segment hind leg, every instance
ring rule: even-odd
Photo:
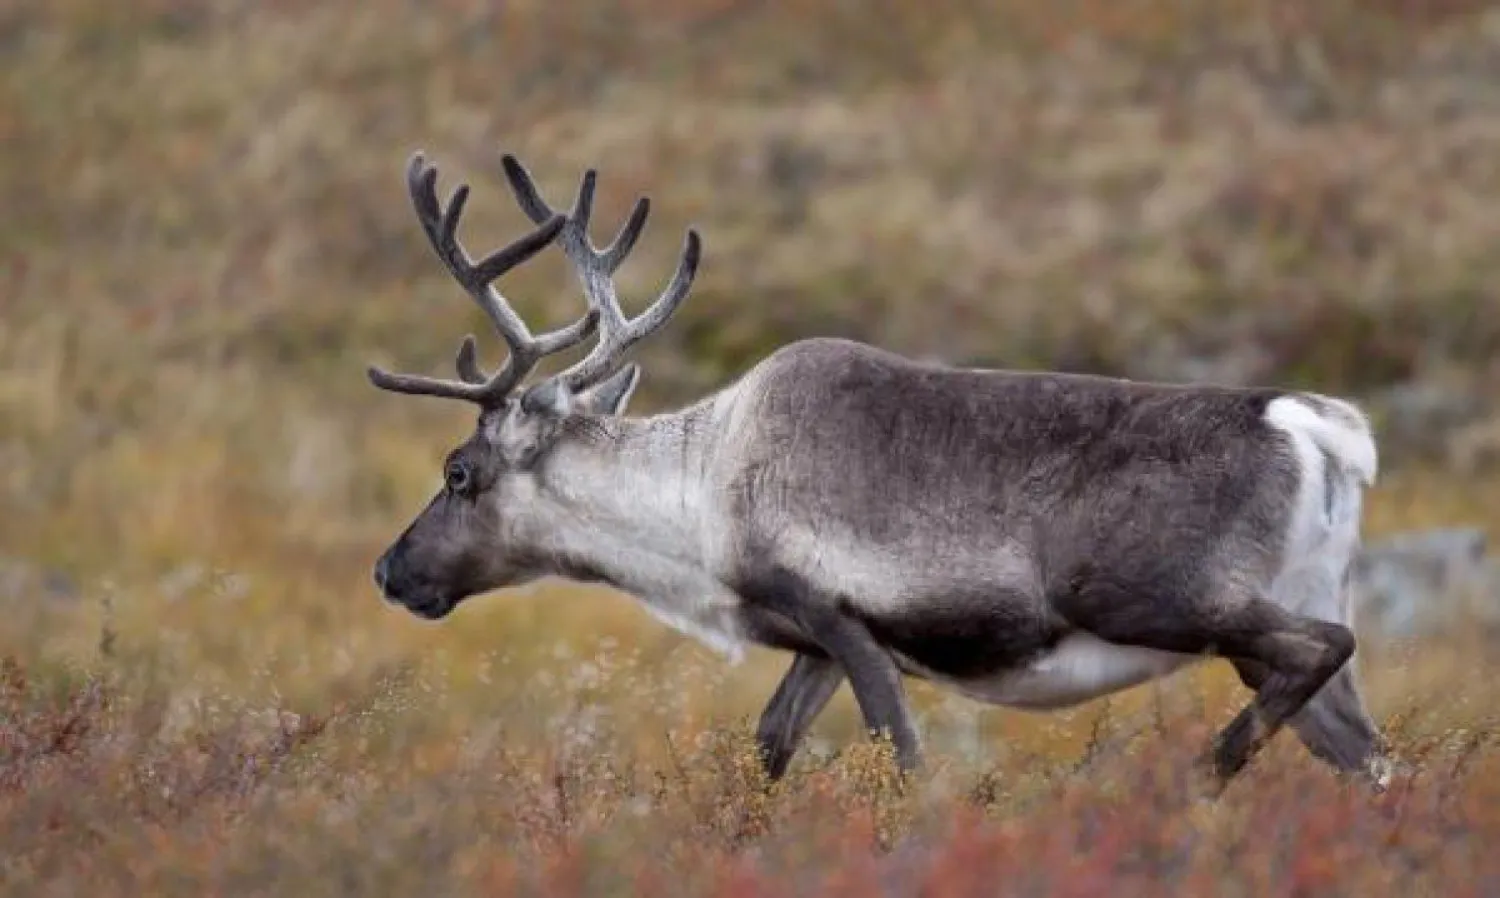
[[[1351,664],[1345,664],[1288,722],[1300,740],[1314,756],[1345,772],[1367,771],[1382,748],[1379,730],[1366,710],[1358,690]],[[1258,690],[1268,674],[1262,666],[1247,662],[1237,662],[1235,666],[1246,686]]]
[[[1352,632],[1341,625],[1292,615],[1263,600],[1257,600],[1270,625],[1269,630],[1241,644],[1224,646],[1230,659],[1257,662],[1265,672],[1253,700],[1216,738],[1212,757],[1218,775],[1225,780],[1235,775],[1288,721],[1297,716],[1352,655],[1356,644]]]
[[[1215,739],[1211,764],[1222,782],[1231,778],[1292,718],[1299,713],[1352,656],[1356,638],[1346,626],[1294,613],[1261,596],[1226,595],[1214,602],[1151,601],[1112,590],[1069,596],[1060,609],[1072,623],[1110,642],[1183,653],[1213,653],[1255,672],[1254,699]]]
[[[1301,709],[1289,718],[1288,723],[1310,753],[1339,771],[1365,776],[1376,790],[1381,791],[1388,786],[1393,770],[1389,747],[1368,711],[1358,686],[1353,659],[1345,663]],[[1263,666],[1242,661],[1234,663],[1242,681],[1249,688],[1259,690],[1268,675]]]
[[[1311,754],[1343,772],[1364,774],[1378,790],[1389,783],[1392,765],[1388,753],[1389,747],[1369,712],[1359,687],[1356,660],[1352,657],[1288,723]],[[1352,628],[1353,608],[1346,577],[1334,579],[1327,568],[1314,566],[1283,578],[1282,588],[1308,598],[1299,609],[1314,617]],[[1252,665],[1237,665],[1242,681],[1254,690],[1266,674]]]
[[[1300,739],[1313,755],[1341,770],[1358,772],[1368,777],[1375,788],[1383,790],[1389,783],[1392,771],[1385,741],[1366,708],[1355,679],[1354,664],[1346,664],[1302,710],[1289,721]]]

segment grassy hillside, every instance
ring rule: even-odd
[[[725,383],[779,343],[805,334],[845,335],[955,362],[1308,386],[1362,399],[1379,422],[1389,473],[1371,497],[1369,532],[1461,522],[1500,530],[1500,216],[1500,11],[1476,0],[1109,0],[819,3],[742,0],[482,3],[11,0],[0,14],[0,655],[10,659],[0,696],[0,881],[19,894],[497,891],[625,888],[692,870],[694,888],[743,895],[848,874],[844,890],[896,868],[1009,882],[1036,857],[1096,859],[1063,887],[1087,891],[1091,876],[1136,877],[1132,894],[1215,883],[1234,893],[1464,893],[1500,871],[1478,847],[1500,834],[1485,678],[1498,667],[1494,646],[1477,638],[1366,653],[1373,699],[1422,773],[1379,801],[1342,788],[1286,739],[1215,812],[1186,814],[1176,772],[1244,695],[1217,667],[1060,716],[978,710],[915,684],[931,753],[953,766],[900,795],[861,750],[806,764],[787,792],[761,796],[736,741],[784,664],[766,652],[733,670],[609,592],[554,584],[474,602],[436,628],[381,605],[369,581],[370,563],[434,488],[442,454],[472,426],[468,410],[376,392],[362,374],[368,361],[445,374],[461,334],[474,331],[492,360],[498,343],[432,257],[411,216],[401,171],[415,148],[474,188],[464,232],[470,247],[497,245],[525,227],[499,175],[499,153],[516,151],[559,205],[587,166],[600,168],[597,239],[645,192],[654,216],[619,285],[635,308],[667,278],[688,223],[703,230],[706,254],[693,299],[648,347],[640,409],[657,409]],[[506,278],[506,292],[538,328],[576,317],[583,303],[555,253]],[[853,740],[858,720],[845,692],[816,729],[828,749]]]

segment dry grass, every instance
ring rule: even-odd
[[[1278,742],[1217,804],[1199,804],[1188,766],[1230,709],[1181,681],[1132,712],[1129,697],[1057,722],[1051,743],[1029,749],[1010,733],[992,734],[976,755],[965,757],[956,714],[933,714],[927,726],[935,763],[909,783],[894,778],[885,747],[856,741],[834,755],[813,751],[779,785],[767,785],[754,762],[746,725],[688,710],[682,696],[706,691],[704,672],[632,665],[603,648],[588,659],[521,670],[503,661],[481,661],[474,682],[431,666],[330,682],[320,700],[254,702],[106,666],[99,672],[37,678],[13,661],[6,666],[0,736],[0,834],[7,849],[5,879],[14,894],[414,894],[610,894],[765,895],[777,894],[1050,895],[1122,890],[1130,894],[1489,894],[1500,880],[1500,866],[1489,847],[1500,833],[1500,765],[1486,693],[1479,685],[1453,692],[1455,670],[1406,692],[1413,704],[1387,724],[1414,772],[1381,797],[1339,782],[1289,740]],[[1468,674],[1494,675],[1496,659],[1467,654]]]
[[[0,653],[8,662],[0,731],[0,881],[14,894],[764,892],[1027,893],[1401,894],[1480,894],[1496,889],[1496,759],[1484,683],[1497,666],[1492,642],[1368,652],[1372,698],[1420,772],[1381,799],[1339,785],[1287,739],[1213,810],[1190,806],[1180,772],[1242,695],[1218,668],[1056,717],[982,711],[914,684],[936,768],[901,791],[859,742],[852,700],[840,694],[789,785],[767,792],[747,764],[742,737],[783,663],[765,652],[734,671],[606,592],[555,585],[475,603],[434,628],[379,605],[368,565],[432,487],[441,453],[470,426],[467,411],[380,395],[362,380],[367,360],[435,370],[477,320],[416,235],[399,174],[414,147],[477,187],[466,232],[479,245],[521,228],[494,169],[500,147],[516,150],[559,199],[585,165],[601,167],[599,218],[623,214],[637,191],[654,195],[656,218],[621,281],[627,298],[656,290],[688,221],[704,229],[707,257],[694,298],[645,359],[644,407],[659,407],[724,382],[781,340],[837,333],[958,361],[1068,367],[1145,376],[1272,380],[1348,392],[1369,402],[1389,436],[1390,474],[1371,498],[1370,531],[1473,522],[1500,533],[1500,480],[1477,460],[1457,470],[1441,428],[1397,428],[1389,388],[1413,382],[1440,390],[1463,424],[1483,425],[1499,383],[1500,15],[1479,2],[1196,0],[959,0],[934,13],[911,4],[648,0],[612,4],[356,3],[15,0],[0,18]],[[579,301],[552,257],[508,280],[509,292],[535,321],[560,322]]]

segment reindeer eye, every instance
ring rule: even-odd
[[[454,493],[462,493],[468,490],[472,479],[470,467],[461,460],[453,460],[446,465],[445,478],[447,488]]]

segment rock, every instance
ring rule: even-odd
[[[1443,459],[1451,451],[1450,438],[1458,430],[1474,423],[1482,415],[1482,402],[1470,393],[1442,383],[1410,382],[1397,385],[1368,397],[1364,404],[1378,421],[1382,457],[1392,460]]]
[[[1383,637],[1395,638],[1428,635],[1475,615],[1486,622],[1500,622],[1500,559],[1488,556],[1486,534],[1478,528],[1445,528],[1402,533],[1365,545],[1356,557],[1351,573],[1351,585],[1360,629],[1371,629]]]
[[[27,601],[40,598],[54,600],[70,600],[78,598],[80,591],[76,583],[66,574],[56,570],[48,569],[18,558],[0,556],[0,602]]]
[[[1486,474],[1500,469],[1500,417],[1459,428],[1452,436],[1448,446],[1448,463],[1455,473],[1467,476]]]

